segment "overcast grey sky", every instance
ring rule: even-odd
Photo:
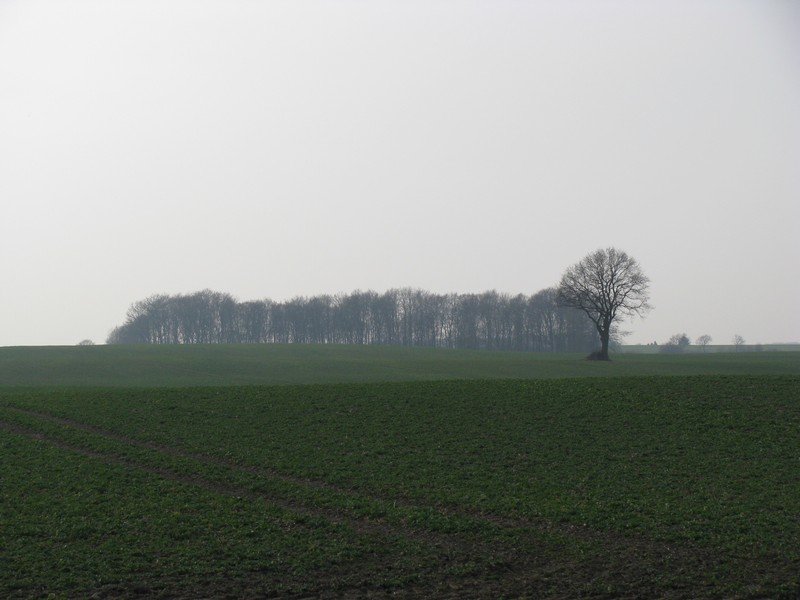
[[[652,281],[652,314],[629,324],[631,342],[662,341],[674,333],[711,334],[716,343],[728,343],[736,332],[751,342],[800,341],[800,3],[786,0],[622,2],[400,1],[73,1],[1,0],[0,16],[0,345],[72,344],[87,336],[101,342],[133,301],[157,292],[177,293],[212,288],[246,299],[410,286],[441,292],[497,291],[530,293],[557,283],[563,269],[596,248],[615,245],[637,258]]]

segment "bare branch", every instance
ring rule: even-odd
[[[642,316],[651,308],[649,304],[649,280],[642,271],[636,260],[616,248],[610,247],[597,250],[566,270],[563,275],[558,290],[559,301],[562,305],[576,308],[584,312],[596,326],[600,335],[602,347],[598,357],[608,361],[608,343],[612,325],[622,317]]]

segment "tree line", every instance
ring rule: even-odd
[[[134,303],[127,312],[124,323],[111,331],[106,342],[110,344],[312,343],[325,344],[370,344],[551,352],[589,352],[599,344],[596,326],[583,312],[560,304],[557,289],[549,288],[532,295],[512,295],[489,291],[478,294],[436,294],[419,289],[403,288],[385,292],[357,291],[347,294],[297,297],[285,302],[266,300],[239,302],[230,294],[206,290],[184,295],[155,295]]]

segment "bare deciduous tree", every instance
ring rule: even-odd
[[[736,350],[740,350],[743,345],[745,344],[745,340],[741,335],[737,334],[733,336],[733,343],[736,349]]]
[[[699,336],[696,340],[696,344],[702,347],[705,352],[705,350],[707,345],[712,341],[712,337],[707,334],[706,334]]]
[[[599,360],[610,360],[608,353],[609,341],[613,325],[622,318],[635,315],[642,315],[649,310],[648,298],[649,280],[642,271],[637,261],[622,251],[612,247],[597,250],[566,270],[562,277],[558,290],[560,304],[578,309],[584,312],[594,324],[600,337],[601,349],[589,357]]]
[[[156,295],[135,303],[128,312],[125,323],[108,334],[107,344],[308,343],[383,344],[530,351],[587,351],[596,347],[597,335],[595,326],[582,312],[558,305],[556,289],[543,290],[532,296],[519,295],[513,296],[492,291],[476,294],[437,294],[418,289],[392,289],[382,294],[371,291],[357,291],[346,294],[297,297],[285,302],[261,301],[239,302],[227,294],[207,290],[185,295]]]

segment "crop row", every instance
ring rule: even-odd
[[[0,399],[1,440],[13,450],[13,460],[4,462],[4,506],[34,491],[40,511],[49,500],[55,507],[40,517],[38,551],[29,551],[25,533],[38,513],[9,512],[8,559],[21,576],[3,582],[6,590],[32,590],[43,580],[46,589],[88,589],[134,581],[137,575],[117,566],[75,579],[75,559],[85,547],[120,546],[113,518],[90,526],[89,534],[62,547],[45,535],[57,514],[73,526],[95,510],[97,488],[72,475],[105,480],[125,506],[136,493],[173,506],[161,514],[206,525],[186,538],[178,557],[152,527],[121,553],[134,552],[133,566],[162,556],[184,582],[198,582],[224,564],[239,585],[267,585],[275,594],[356,588],[383,591],[456,590],[460,593],[606,594],[634,590],[676,597],[733,593],[789,594],[798,589],[800,482],[797,475],[800,379],[789,377],[721,377],[594,380],[462,382],[164,390],[112,390],[6,391]],[[299,541],[244,536],[228,551],[213,542],[219,526],[236,533],[276,523],[291,523],[289,530]],[[46,574],[41,565],[56,555],[74,579]],[[154,588],[172,585],[166,571],[155,569]],[[54,471],[61,473],[46,486],[30,474]],[[281,557],[288,567],[265,561],[264,553]],[[55,494],[58,485],[75,487],[76,494]],[[204,500],[185,501],[188,492]],[[248,560],[254,552],[264,564]]]

